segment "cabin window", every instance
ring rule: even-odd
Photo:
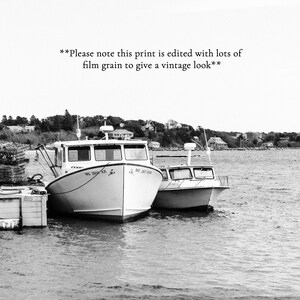
[[[126,160],[147,160],[147,153],[145,145],[124,145],[125,152],[125,156]]]
[[[69,147],[68,150],[68,159],[70,162],[83,161],[89,161],[91,158],[90,147],[88,146],[79,147],[81,146],[75,146],[77,147]]]
[[[111,145],[102,146],[99,145],[94,147],[95,153],[95,157],[96,161],[118,161],[122,159],[121,150],[121,146],[115,145]]]
[[[195,178],[214,178],[213,169],[211,168],[194,168],[194,172]]]
[[[168,178],[167,171],[165,169],[161,169],[163,180],[168,180]]]
[[[175,169],[169,170],[170,175],[171,179],[190,179],[192,178],[192,174],[190,169],[188,168],[184,169]]]

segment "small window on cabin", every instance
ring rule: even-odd
[[[184,169],[175,169],[169,170],[170,175],[171,179],[190,179],[192,178],[192,174],[190,169],[188,168]]]
[[[124,145],[125,152],[125,156],[126,160],[147,160],[147,153],[145,145]]]
[[[121,150],[121,146],[117,145],[111,145],[102,146],[99,145],[94,147],[96,161],[118,161],[122,159]]]
[[[167,171],[165,169],[161,169],[163,180],[168,180],[168,178]]]
[[[195,178],[214,178],[213,169],[211,168],[194,168],[194,172]]]
[[[83,161],[89,161],[91,158],[90,147],[88,146],[79,147],[81,146],[75,146],[77,147],[69,147],[68,150],[68,159],[70,162]]]

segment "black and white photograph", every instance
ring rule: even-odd
[[[300,299],[300,59],[300,0],[55,0],[0,0],[0,9],[0,299],[56,300],[144,299]]]

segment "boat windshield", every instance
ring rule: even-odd
[[[188,168],[182,168],[180,169],[170,169],[169,172],[171,179],[190,179],[192,178],[192,174],[190,169]]]
[[[145,145],[124,145],[125,155],[126,160],[147,160],[147,153]]]
[[[89,161],[91,158],[91,154],[90,147],[88,146],[73,146],[68,148],[68,159],[70,162],[83,161]]]
[[[119,145],[98,145],[94,147],[95,155],[95,160],[98,161],[118,161],[122,160],[121,150],[121,146]]]
[[[211,168],[201,167],[203,168],[194,168],[194,172],[195,178],[214,178],[213,169]]]

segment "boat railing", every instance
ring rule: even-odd
[[[203,186],[208,186],[204,183],[212,182],[208,185],[210,186],[211,185],[217,187],[229,187],[229,183],[228,176],[217,176],[213,178],[200,178],[194,179],[196,178],[182,179],[171,179],[163,189],[173,188],[177,188],[186,187],[195,188]]]
[[[216,176],[216,179],[220,182],[220,186],[222,187],[225,186],[223,187],[228,187],[229,185],[229,180],[228,176]]]
[[[50,157],[45,146],[44,145],[40,145],[35,149],[38,150],[40,152],[44,160],[45,161],[52,172],[55,178],[57,178],[59,176],[56,169],[55,170],[55,166]]]

